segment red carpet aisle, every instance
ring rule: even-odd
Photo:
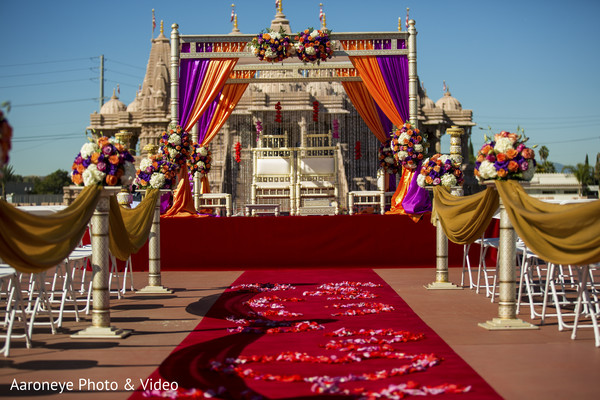
[[[361,267],[366,268],[435,267],[435,229],[430,222],[430,214],[426,214],[417,224],[405,215],[343,215],[337,216],[198,218],[161,218],[161,270],[245,270],[257,268],[284,268]],[[133,268],[139,271],[147,271],[148,261],[148,249],[146,244],[137,254],[132,256]],[[449,266],[462,266],[463,247],[449,242]]]
[[[174,398],[204,398],[210,396],[228,399],[301,399],[321,397],[336,398],[394,398],[440,394],[436,399],[498,399],[496,392],[410,309],[404,301],[371,269],[345,270],[343,276],[338,269],[313,270],[247,271],[220,297],[203,320],[143,384],[159,390],[145,392],[141,386],[129,399],[169,397]]]

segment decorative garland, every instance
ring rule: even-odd
[[[282,118],[281,109],[282,109],[280,101],[275,104],[276,113],[275,120],[275,122],[280,123],[282,123]]]
[[[239,164],[241,161],[241,144],[238,140],[235,145],[235,161]]]
[[[299,59],[304,62],[319,63],[331,58],[333,54],[334,41],[331,41],[329,37],[330,31],[325,28],[320,30],[316,30],[311,27],[306,29],[295,36],[295,41],[294,45],[296,53]]]
[[[360,141],[356,141],[355,146],[355,160],[359,160],[362,158],[361,147],[361,143]]]
[[[333,119],[332,123],[333,127],[332,137],[336,139],[340,138],[339,137],[339,123],[338,119]]]
[[[314,101],[313,104],[313,121],[317,123],[318,123],[319,117],[319,103],[318,101]]]
[[[256,123],[256,142],[258,143],[260,140],[260,135],[263,129],[262,124],[260,120],[257,120]]]

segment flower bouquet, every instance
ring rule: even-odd
[[[167,132],[163,132],[160,142],[159,154],[165,154],[166,160],[176,165],[178,169],[185,165],[188,158],[189,158],[191,150],[191,143],[189,134],[183,130],[180,126],[176,126],[174,130],[171,126]]]
[[[379,151],[379,159],[380,167],[387,173],[392,175],[396,175],[399,171],[399,166],[394,156],[391,146],[391,140],[389,137],[385,142],[380,144]]]
[[[331,41],[329,37],[330,31],[326,29],[316,30],[312,28],[308,28],[301,32],[299,32],[295,38],[296,42],[294,45],[298,58],[304,62],[319,63],[331,58],[333,54],[333,41]]]
[[[439,186],[439,185],[450,188],[450,187],[462,185],[464,181],[464,177],[460,163],[455,163],[449,155],[435,154],[430,158],[426,159],[423,163],[419,174],[417,178],[417,184],[421,187]]]
[[[493,140],[485,136],[486,141],[478,153],[476,160],[474,174],[479,181],[490,180],[517,180],[530,181],[534,176],[536,164],[534,150],[525,146],[525,142],[529,139],[517,134],[503,131],[501,133],[495,134]]]
[[[209,151],[208,146],[204,146],[194,143],[192,147],[193,150],[189,159],[188,160],[188,167],[189,173],[193,176],[198,173],[201,176],[208,174],[210,172],[212,159],[210,149]]]
[[[5,165],[9,163],[9,152],[11,148],[12,134],[12,128],[3,114],[0,110],[0,169]],[[2,176],[2,171],[0,170],[0,179]]]
[[[146,190],[154,188],[161,189],[172,189],[174,186],[176,175],[177,166],[167,160],[163,154],[152,154],[142,160],[136,176],[135,183],[138,188]]]
[[[282,61],[290,56],[294,50],[294,47],[290,38],[281,28],[279,33],[269,29],[265,32],[259,33],[249,44],[249,48],[260,61],[275,62]]]
[[[127,186],[132,184],[134,180],[136,171],[133,157],[121,142],[112,138],[101,137],[96,140],[90,139],[90,142],[83,145],[72,166],[71,179],[74,184],[88,186],[92,185],[113,186]]]
[[[410,123],[406,122],[400,129],[396,129],[391,136],[391,146],[395,160],[405,168],[413,170],[417,168],[418,161],[423,159],[425,148],[423,137],[420,133],[418,129],[413,129]]]

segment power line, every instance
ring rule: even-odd
[[[133,68],[142,70],[143,72],[145,69],[145,68],[125,63],[108,58],[104,60],[109,61],[118,64],[126,66]]]
[[[86,101],[96,101],[99,99],[97,98],[87,98],[83,99],[69,100],[57,101],[47,102],[37,103],[25,104],[11,105],[11,107],[19,107],[36,106],[54,104],[68,103]]]
[[[19,85],[4,86],[0,86],[0,89],[13,88],[24,87],[35,86],[48,85],[57,84],[68,83],[84,81],[90,81],[93,79],[99,79],[97,78],[87,78],[85,79],[67,80],[50,82],[40,83],[23,84]]]
[[[35,141],[39,141],[43,139],[55,141],[56,140],[64,140],[71,139],[75,137],[80,137],[80,138],[85,136],[85,134],[81,132],[76,133],[62,134],[56,136],[49,137],[48,135],[39,135],[16,138],[13,138],[12,143],[22,143]]]
[[[106,72],[110,71],[111,72],[127,76],[135,78],[140,78],[140,76],[138,75],[134,75],[118,71],[110,69],[105,69]]]
[[[30,62],[26,63],[12,64],[8,64],[0,65],[0,67],[9,67],[24,66],[33,65],[46,64],[55,63],[68,62],[84,60],[92,60],[98,58],[98,56],[93,56],[91,57],[80,58],[68,59],[60,60],[46,61]]]
[[[565,116],[555,116],[549,117],[545,116],[531,117],[526,117],[504,116],[496,116],[482,115],[474,114],[474,117],[485,119],[498,120],[509,120],[513,121],[526,120],[565,120]],[[597,115],[575,116],[569,117],[568,120],[587,119],[600,119],[600,115],[596,114]]]
[[[74,72],[76,71],[91,70],[91,68],[79,68],[77,69],[72,69],[56,71],[51,71],[37,72],[29,73],[17,74],[0,76],[0,78],[8,78],[25,76],[42,75],[55,73]]]

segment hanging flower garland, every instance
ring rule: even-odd
[[[397,161],[392,150],[391,143],[391,138],[387,138],[385,142],[381,143],[379,149],[379,160],[380,166],[384,171],[391,175],[396,175],[399,171],[399,166]]]
[[[339,123],[338,119],[333,119],[332,123],[333,127],[332,137],[335,139],[338,139],[339,137]]]
[[[313,104],[313,121],[317,123],[318,123],[319,119],[319,103],[318,101],[314,101]]]
[[[491,179],[498,180],[519,180],[530,181],[533,177],[536,168],[535,153],[533,149],[525,146],[525,144],[529,139],[518,134],[502,131],[501,133],[495,134],[493,140],[485,136],[486,141],[478,153],[476,160],[474,174],[479,181]]]
[[[71,177],[72,182],[76,185],[81,186],[99,185],[104,186],[129,186],[134,182],[136,171],[133,157],[121,142],[113,138],[101,137],[95,140],[90,139],[90,142],[84,144],[75,159],[72,166]]]
[[[159,153],[166,155],[167,160],[177,165],[178,169],[185,165],[191,153],[191,142],[189,134],[183,130],[179,125],[174,128],[170,127],[168,131],[163,132],[160,141]]]
[[[238,140],[235,145],[234,147],[235,151],[235,161],[239,164],[241,161],[241,144]]]
[[[394,156],[399,164],[401,164],[403,168],[413,169],[417,168],[418,161],[424,158],[425,145],[423,137],[418,129],[413,128],[411,124],[407,122],[401,128],[394,131],[391,137],[391,145]]]
[[[210,172],[212,159],[210,150],[209,150],[208,146],[204,146],[194,142],[191,148],[192,150],[190,156],[187,160],[188,172],[194,176],[194,178],[197,173],[201,177],[209,173]]]
[[[276,113],[275,118],[275,122],[278,123],[282,123],[282,118],[281,109],[282,109],[280,101],[275,104]]]
[[[275,62],[279,62],[289,57],[295,50],[291,39],[281,27],[280,32],[276,32],[271,29],[267,29],[267,31],[259,33],[249,44],[249,48],[260,61]]]
[[[136,175],[135,184],[138,188],[146,190],[151,188],[164,189],[172,189],[175,181],[177,166],[167,160],[163,154],[153,154],[145,158],[140,163],[140,167],[137,171]]]
[[[440,185],[449,188],[453,186],[462,185],[464,181],[464,177],[460,163],[455,163],[449,155],[435,154],[430,158],[426,159],[423,163],[419,174],[417,178],[417,184],[421,187],[436,186]]]
[[[262,124],[260,120],[257,120],[256,123],[256,142],[258,143],[260,140],[260,135],[263,129]]]
[[[361,142],[360,141],[356,141],[355,146],[355,160],[358,160],[362,158],[361,146]]]
[[[330,40],[330,31],[325,28],[320,30],[316,30],[311,27],[306,29],[295,36],[295,48],[298,58],[305,63],[319,63],[331,58],[333,54],[334,41]]]

